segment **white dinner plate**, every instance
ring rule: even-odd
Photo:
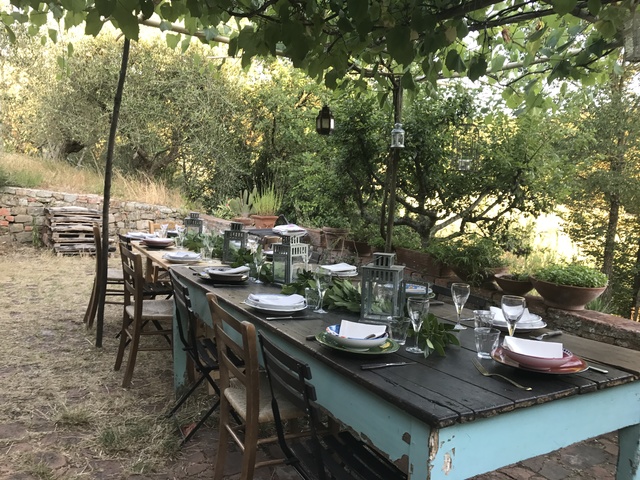
[[[541,329],[546,327],[548,325],[543,321],[534,323],[516,324],[516,328],[515,332],[516,334],[521,333],[529,333],[536,330]],[[493,326],[498,329],[506,333],[508,330],[506,323],[502,322],[494,321]]]
[[[171,263],[182,264],[190,264],[197,263],[201,261],[200,255],[192,257],[174,256],[170,254],[166,254],[162,257]]]
[[[298,312],[306,309],[306,303],[303,302],[302,304],[294,306],[288,306],[286,307],[278,306],[260,305],[253,302],[249,299],[247,299],[243,302],[247,305],[259,311],[267,313],[278,313],[276,314],[291,313]]]

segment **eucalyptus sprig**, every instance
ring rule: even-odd
[[[331,309],[338,309],[342,308],[352,312],[360,312],[362,297],[360,289],[347,279],[339,279],[337,278],[333,280],[332,286],[327,291],[325,295],[325,304]]]
[[[441,356],[445,356],[445,350],[446,346],[451,344],[456,345],[460,345],[458,337],[451,332],[454,330],[454,324],[440,322],[434,314],[429,313],[424,320],[419,335],[420,343],[425,343],[425,358],[433,351],[437,352]]]
[[[296,294],[305,295],[305,289],[308,288],[317,289],[316,283],[313,277],[313,272],[306,270],[302,270],[298,275],[296,281],[282,286],[281,293],[289,295]]]

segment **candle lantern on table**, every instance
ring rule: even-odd
[[[294,282],[298,278],[298,274],[307,264],[309,245],[301,242],[301,236],[283,236],[281,243],[273,243],[273,271],[274,283],[285,284]]]
[[[243,230],[243,224],[239,222],[231,222],[230,229],[224,231],[223,248],[222,259],[223,263],[233,263],[235,260],[236,254],[239,249],[245,249],[247,246],[248,234],[247,230]]]
[[[390,318],[399,318],[404,316],[404,309],[405,289],[403,277],[405,266],[395,264],[395,253],[374,253],[373,260],[368,264],[361,267],[362,283],[361,319],[371,323],[388,323]]]
[[[188,217],[184,218],[184,224],[186,233],[197,234],[201,234],[203,230],[203,220],[199,216],[199,212],[191,212]]]

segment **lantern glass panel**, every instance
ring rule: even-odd
[[[275,283],[285,284],[294,282],[305,267],[308,256],[308,245],[300,242],[298,238],[283,237],[283,243],[278,243],[273,245],[273,274]]]
[[[402,128],[402,124],[396,123],[391,133],[391,148],[404,148],[404,140],[405,132]]]
[[[203,220],[199,217],[199,213],[195,212],[191,212],[189,216],[185,218],[183,222],[185,227],[186,233],[197,234],[201,234],[203,229]]]
[[[394,264],[394,254],[375,254],[373,261],[362,267],[362,291],[361,318],[365,321],[375,323],[388,323],[390,318],[398,318],[404,316],[404,283],[403,278],[404,266]]]
[[[231,229],[224,232],[223,248],[222,259],[223,263],[234,263],[238,250],[247,248],[248,232],[242,229],[242,223],[232,222]],[[239,224],[240,228],[237,228]]]

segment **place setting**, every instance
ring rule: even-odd
[[[380,355],[393,353],[397,351],[400,347],[399,343],[389,337],[386,325],[371,324],[342,320],[340,324],[330,325],[323,331],[315,335],[315,339],[322,345],[331,349],[343,352],[363,355]]]
[[[174,240],[171,238],[149,237],[140,240],[140,244],[148,248],[157,249],[165,249],[174,246]]]
[[[201,261],[201,255],[198,253],[187,251],[177,251],[175,252],[168,252],[164,254],[162,258],[166,260],[171,263],[182,264],[190,264],[197,263]]]
[[[302,295],[294,294],[290,295],[280,294],[257,294],[251,294],[245,299],[243,303],[259,312],[272,315],[275,317],[268,317],[273,319],[287,316],[293,318],[291,314],[302,312],[308,307],[305,299]],[[303,314],[298,317],[303,319]]]
[[[206,267],[197,273],[198,277],[206,282],[209,282],[214,284],[229,285],[246,285],[249,277],[250,268],[246,266],[236,267],[237,268],[225,267]]]
[[[329,272],[332,276],[339,277],[353,277],[358,275],[357,267],[353,265],[346,263],[342,262],[342,263],[327,265],[321,265],[320,267],[325,270]]]
[[[500,311],[493,307],[488,311],[474,311],[475,326],[474,331],[475,343],[478,359],[492,359],[500,364],[519,369],[533,372],[549,374],[570,374],[583,372],[589,368],[587,363],[567,349],[559,342],[520,338],[513,335],[519,330],[530,331],[546,326],[539,316],[528,314],[525,297],[506,295],[502,297]],[[500,344],[500,326],[508,331]],[[483,374],[496,375],[488,372],[483,368],[479,368],[475,360],[476,366]],[[515,383],[510,379],[503,377],[508,381]]]

